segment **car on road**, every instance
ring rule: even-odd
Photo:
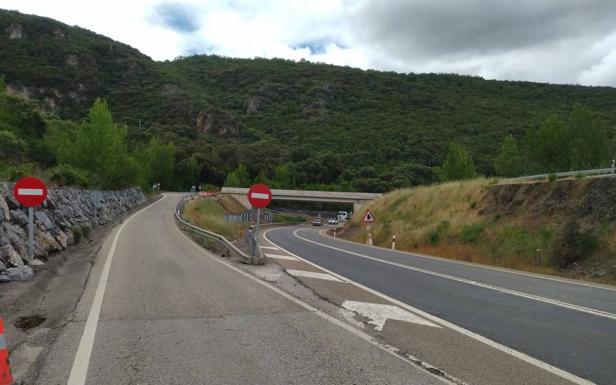
[[[338,225],[338,220],[334,218],[331,218],[328,220],[328,224],[331,225]]]
[[[321,219],[315,219],[313,222],[313,226],[322,226],[322,222]]]

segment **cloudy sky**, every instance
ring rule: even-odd
[[[0,7],[51,17],[72,25],[78,25],[128,44],[157,60],[170,60],[181,55],[212,53],[236,57],[279,57],[297,60],[302,59],[356,67],[405,72],[440,72],[470,74],[493,79],[526,80],[557,83],[616,86],[616,0],[259,0],[122,0],[93,1],[79,0],[0,0]]]

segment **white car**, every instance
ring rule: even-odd
[[[328,222],[329,225],[338,225],[338,220],[333,218],[331,219],[329,219]]]

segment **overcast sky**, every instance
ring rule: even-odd
[[[217,54],[236,57],[279,57],[297,60],[302,59],[357,67],[404,72],[441,72],[477,75],[492,79],[526,80],[557,83],[616,86],[616,0],[305,0],[202,0],[198,1],[124,0],[91,1],[81,0],[0,0],[0,7],[54,18],[71,25],[78,25],[128,44],[157,60],[172,59],[180,55],[201,54]]]

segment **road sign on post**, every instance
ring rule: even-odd
[[[361,223],[374,223],[375,221],[374,215],[372,213],[370,209],[367,209],[363,217],[362,218]]]
[[[256,184],[251,186],[248,192],[247,197],[249,201],[252,206],[257,208],[256,228],[254,233],[255,245],[254,251],[252,255],[253,259],[252,263],[254,264],[254,260],[255,254],[260,253],[260,248],[258,247],[259,239],[259,230],[260,224],[261,208],[268,206],[272,199],[272,193],[268,186],[264,184]]]
[[[33,233],[34,229],[33,222],[33,207],[41,205],[46,199],[48,192],[47,187],[43,181],[37,178],[29,176],[19,179],[15,184],[13,188],[13,194],[15,199],[23,206],[28,208],[28,251],[30,259],[34,257],[34,246]]]

